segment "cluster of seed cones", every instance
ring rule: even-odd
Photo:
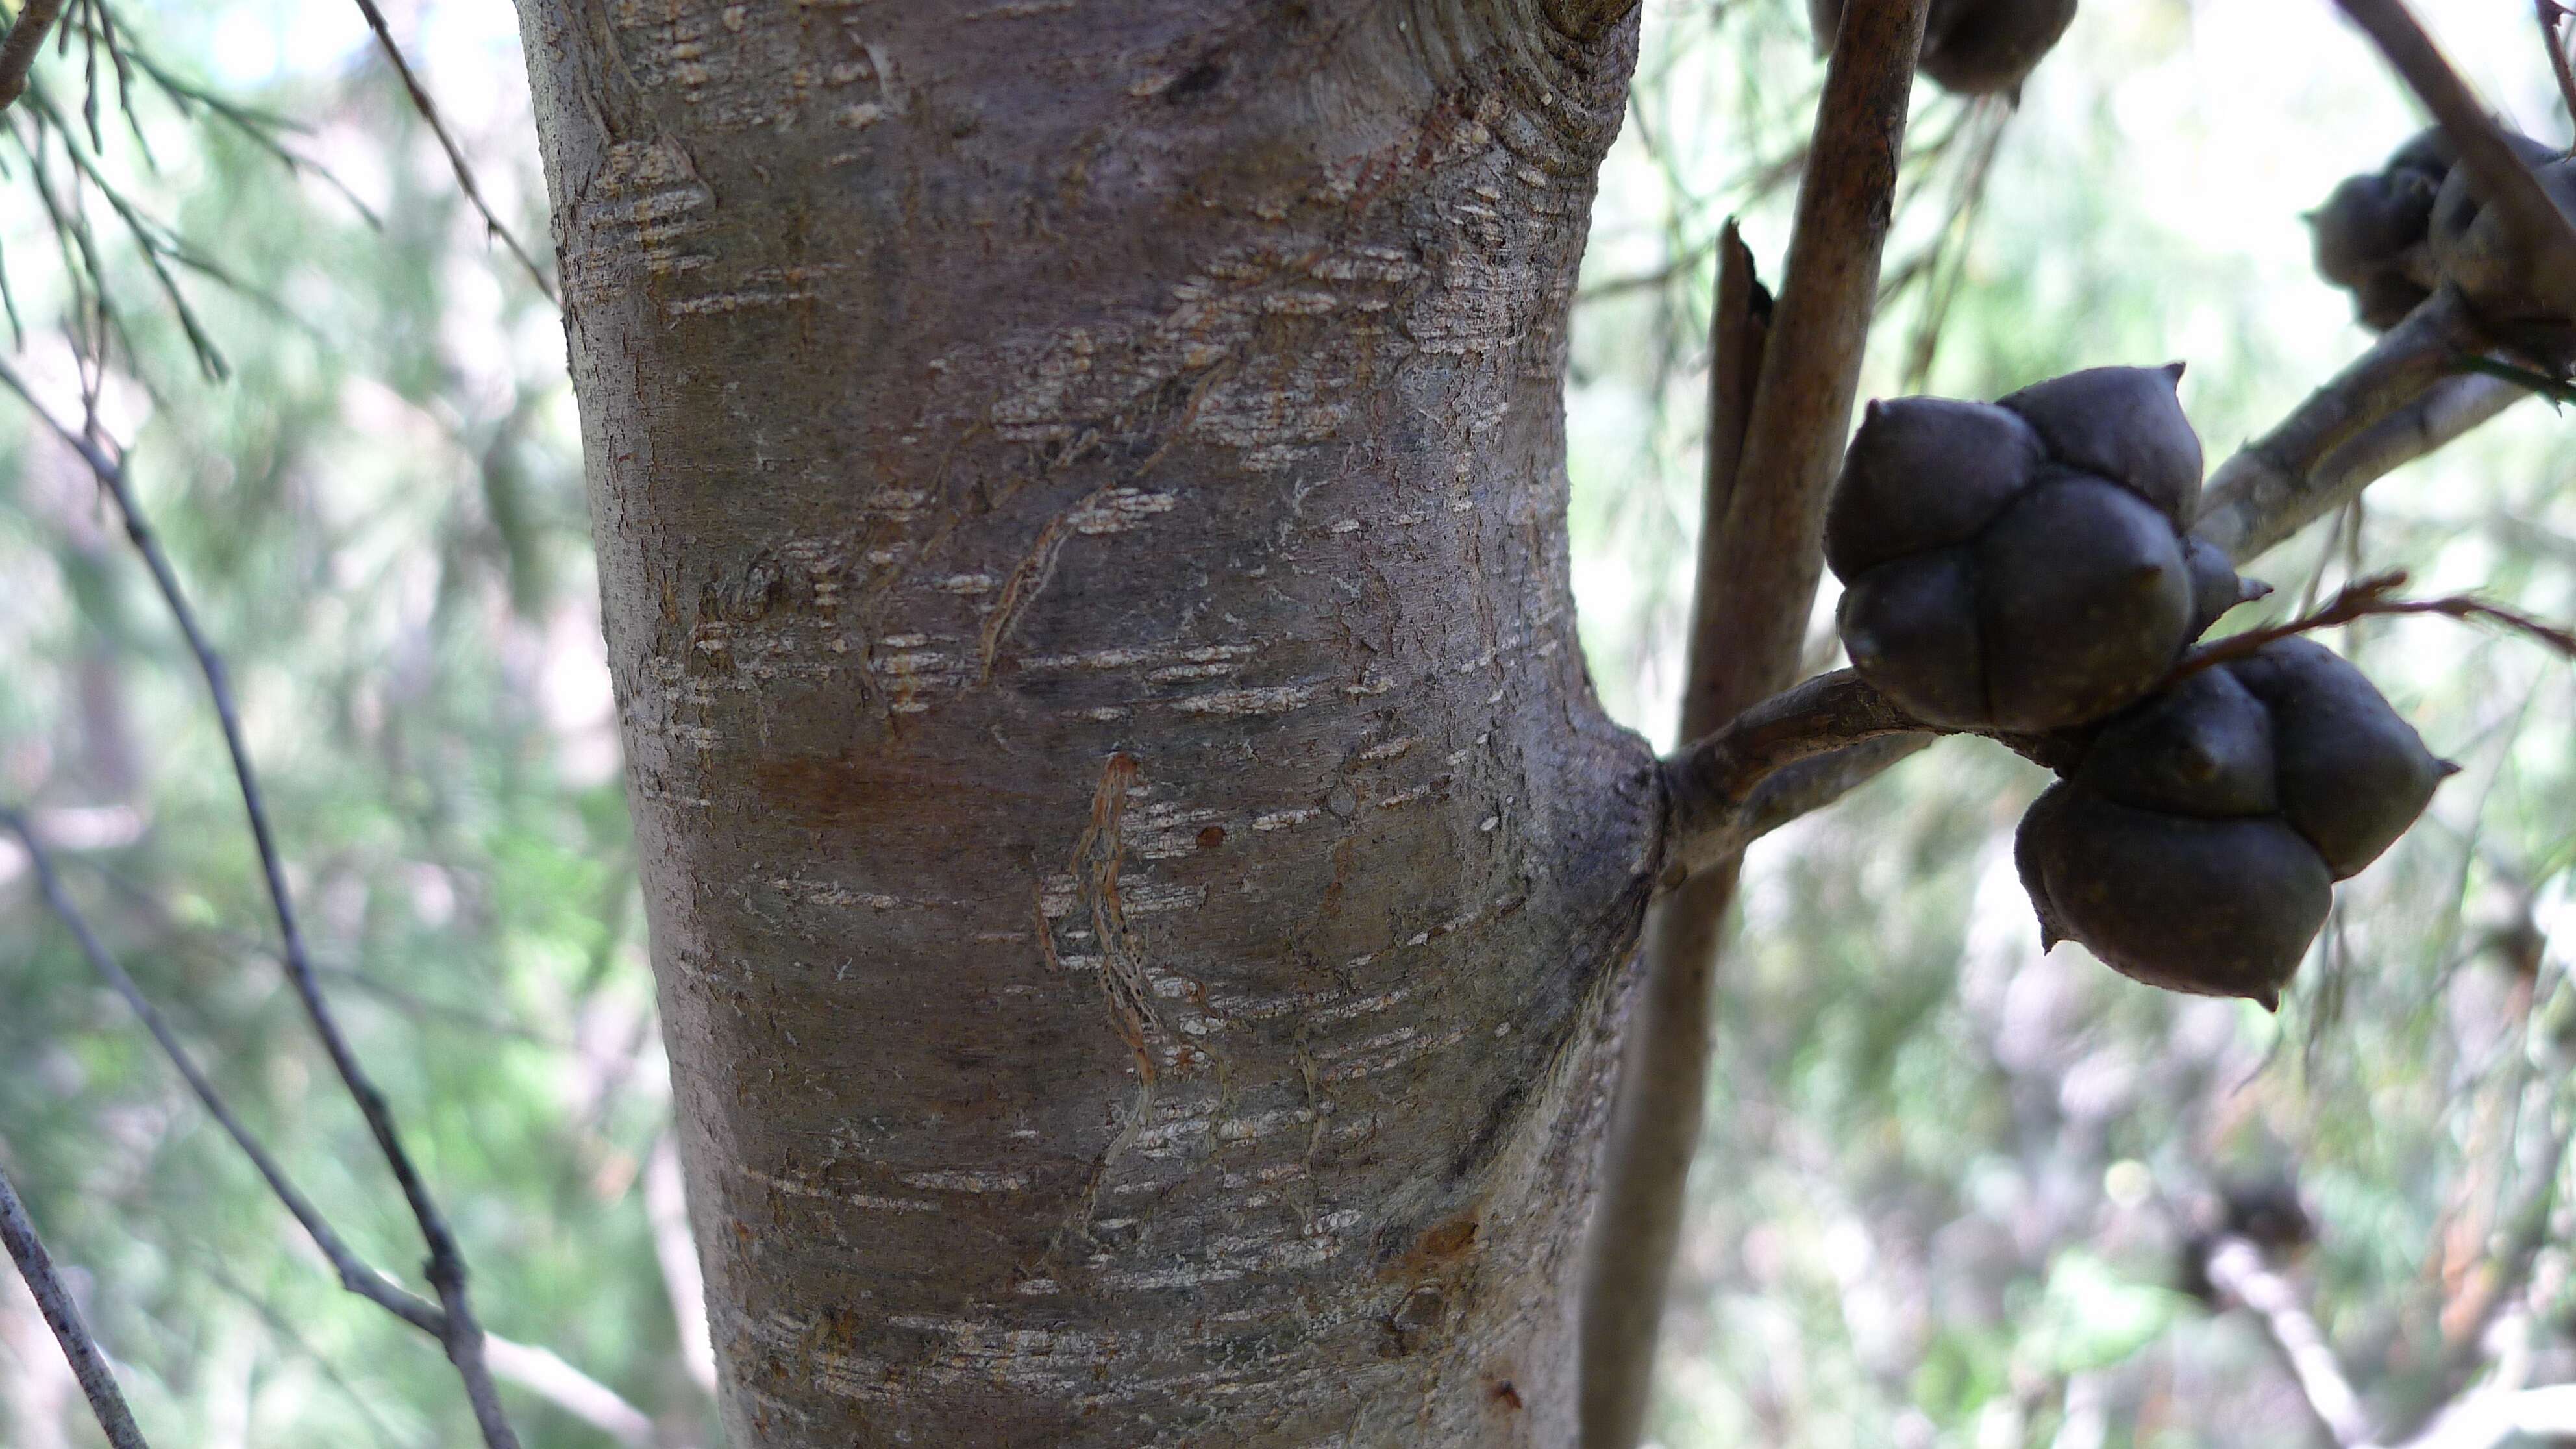
[[[1870,405],[1829,503],[1825,557],[1846,588],[1837,624],[1861,677],[1927,722],[1975,733],[2046,736],[2062,777],[2024,817],[2017,856],[2047,941],[2077,940],[2125,975],[2173,990],[2248,997],[2272,1007],[2325,919],[2333,883],[2366,867],[2418,817],[2449,771],[2361,673],[2312,641],[2287,637],[2227,660],[2194,655],[2193,643],[2226,610],[2267,590],[2239,578],[2222,553],[2187,532],[2201,493],[2202,449],[2178,402],[2179,366],[2078,371],[1987,404],[1923,397]]]
[[[2379,171],[2348,177],[2309,217],[2316,266],[2324,278],[2352,294],[2359,319],[2376,332],[2392,327],[2445,283],[2454,287],[2492,335],[2538,358],[2560,363],[2576,352],[2576,328],[2549,299],[2532,270],[2541,263],[2512,237],[2503,217],[2485,204],[2442,129],[2433,126],[2405,142]],[[2529,137],[2507,131],[2504,138],[2560,210],[2576,217],[2576,159]]]

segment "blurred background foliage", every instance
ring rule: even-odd
[[[558,320],[548,299],[488,236],[346,0],[138,0],[107,14],[140,58],[126,115],[111,68],[94,130],[79,29],[0,136],[0,242],[17,371],[77,418],[84,351],[112,357],[96,403],[233,669],[329,988],[463,1237],[488,1326],[578,1368],[640,1415],[602,1411],[542,1364],[506,1390],[530,1445],[713,1444],[640,925]],[[2576,1009],[2566,978],[2576,734],[2569,666],[2523,641],[2412,619],[2332,635],[2465,771],[2406,842],[2352,885],[2282,1014],[2149,993],[2066,948],[2042,958],[2008,845],[2039,772],[1977,741],[1949,741],[1756,849],[1723,975],[1715,1099],[1667,1333],[1655,1433],[1664,1446],[2272,1446],[2326,1441],[2257,1323],[2185,1292],[2187,1244],[2228,1202],[2296,1202],[2315,1241],[2283,1257],[2389,1439],[2480,1376],[2576,1381],[2563,1159]],[[2407,100],[2324,0],[2094,0],[2013,108],[1923,92],[1867,391],[1990,396],[2077,366],[2188,359],[2184,397],[2215,461],[2365,344],[2341,297],[2312,278],[2299,213],[2419,125]],[[412,1278],[419,1240],[277,972],[254,861],[201,685],[85,469],[0,399],[0,803],[28,804],[93,918],[325,1212],[373,1263]],[[24,854],[0,844],[0,1148],[159,1441],[214,1446],[469,1443],[455,1378],[428,1339],[345,1294],[35,900]],[[1577,594],[1601,692],[1617,716],[1669,745],[1696,521],[1711,242],[1733,213],[1774,281],[1819,70],[1797,0],[1652,0],[1630,122],[1604,174],[1569,383]],[[2405,565],[2424,593],[2473,588],[2559,620],[2576,612],[2576,514],[2561,420],[2529,402],[2256,566],[2283,589],[2274,614],[2362,572]],[[387,8],[505,223],[541,253],[546,228],[527,95],[507,6],[429,2]],[[2425,8],[2461,64],[2526,131],[2568,137],[2527,4],[2474,0]],[[13,1279],[0,1282],[0,1444],[38,1449],[95,1442],[53,1345]],[[194,348],[163,273],[214,354]]]

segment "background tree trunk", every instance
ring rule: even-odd
[[[1588,8],[1526,0],[975,0],[974,4],[524,0],[635,816],[727,1426],[737,1444],[1564,1444],[1572,1438],[1575,1278],[1613,1047],[1603,1022],[1651,880],[1661,808],[1645,748],[1598,712],[1576,643],[1567,582],[1561,386],[1565,322],[1598,163],[1620,121],[1634,22],[1584,40]]]

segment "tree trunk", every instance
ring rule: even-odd
[[[1575,0],[1000,0],[524,1],[656,966],[729,1432],[737,1445],[1565,1445],[1574,1435],[1574,1285],[1613,1048],[1607,1018],[1653,874],[1662,806],[1645,749],[1599,714],[1576,643],[1567,578],[1561,389],[1566,317],[1598,163],[1620,122],[1634,23],[1583,39]]]

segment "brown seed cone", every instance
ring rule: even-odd
[[[2204,459],[2200,441],[2180,406],[2177,388],[2185,367],[2178,362],[2152,368],[2106,367],[2081,370],[2037,383],[2000,399],[1997,405],[2024,418],[2039,435],[2052,461],[2111,479],[2135,492],[2180,528],[2197,515]]]
[[[2314,845],[2337,881],[2351,877],[2375,860],[2423,813],[2440,781],[2457,769],[2427,750],[2420,737],[2359,669],[2310,639],[2294,638],[2273,641],[2252,657],[2220,666],[2265,705],[2272,721],[2281,809],[2289,824]]]
[[[2245,997],[2273,1010],[2329,911],[2332,884],[2315,850],[2276,816],[2208,820],[2141,810],[2115,803],[2070,782],[2046,791],[2023,819],[2016,852],[2046,934],[2079,941],[2112,968],[2143,983],[2185,993]]]
[[[1975,549],[1989,719],[2002,730],[2041,731],[2103,717],[2147,692],[2183,650],[2193,615],[2193,588],[2178,537],[2169,522],[2124,488],[2081,474],[2069,474],[2037,486],[1981,536]]]
[[[2345,178],[2318,208],[2308,214],[2315,264],[2322,277],[2353,294],[2357,317],[2373,331],[2386,331],[2428,298],[2441,279],[2429,246],[2435,197],[2452,169],[2455,153],[2439,126],[2423,130],[2397,149],[2380,171]]]
[[[2156,368],[2100,367],[2048,380],[1989,404],[1930,397],[1870,403],[1827,504],[1824,557],[1847,587],[1836,621],[1861,676],[1924,719],[1950,728],[2044,732],[2100,719],[2138,698],[2164,676],[2187,644],[2228,608],[2265,590],[2238,577],[2222,553],[2180,531],[2197,506],[2203,452],[2175,395],[2181,364]]]

